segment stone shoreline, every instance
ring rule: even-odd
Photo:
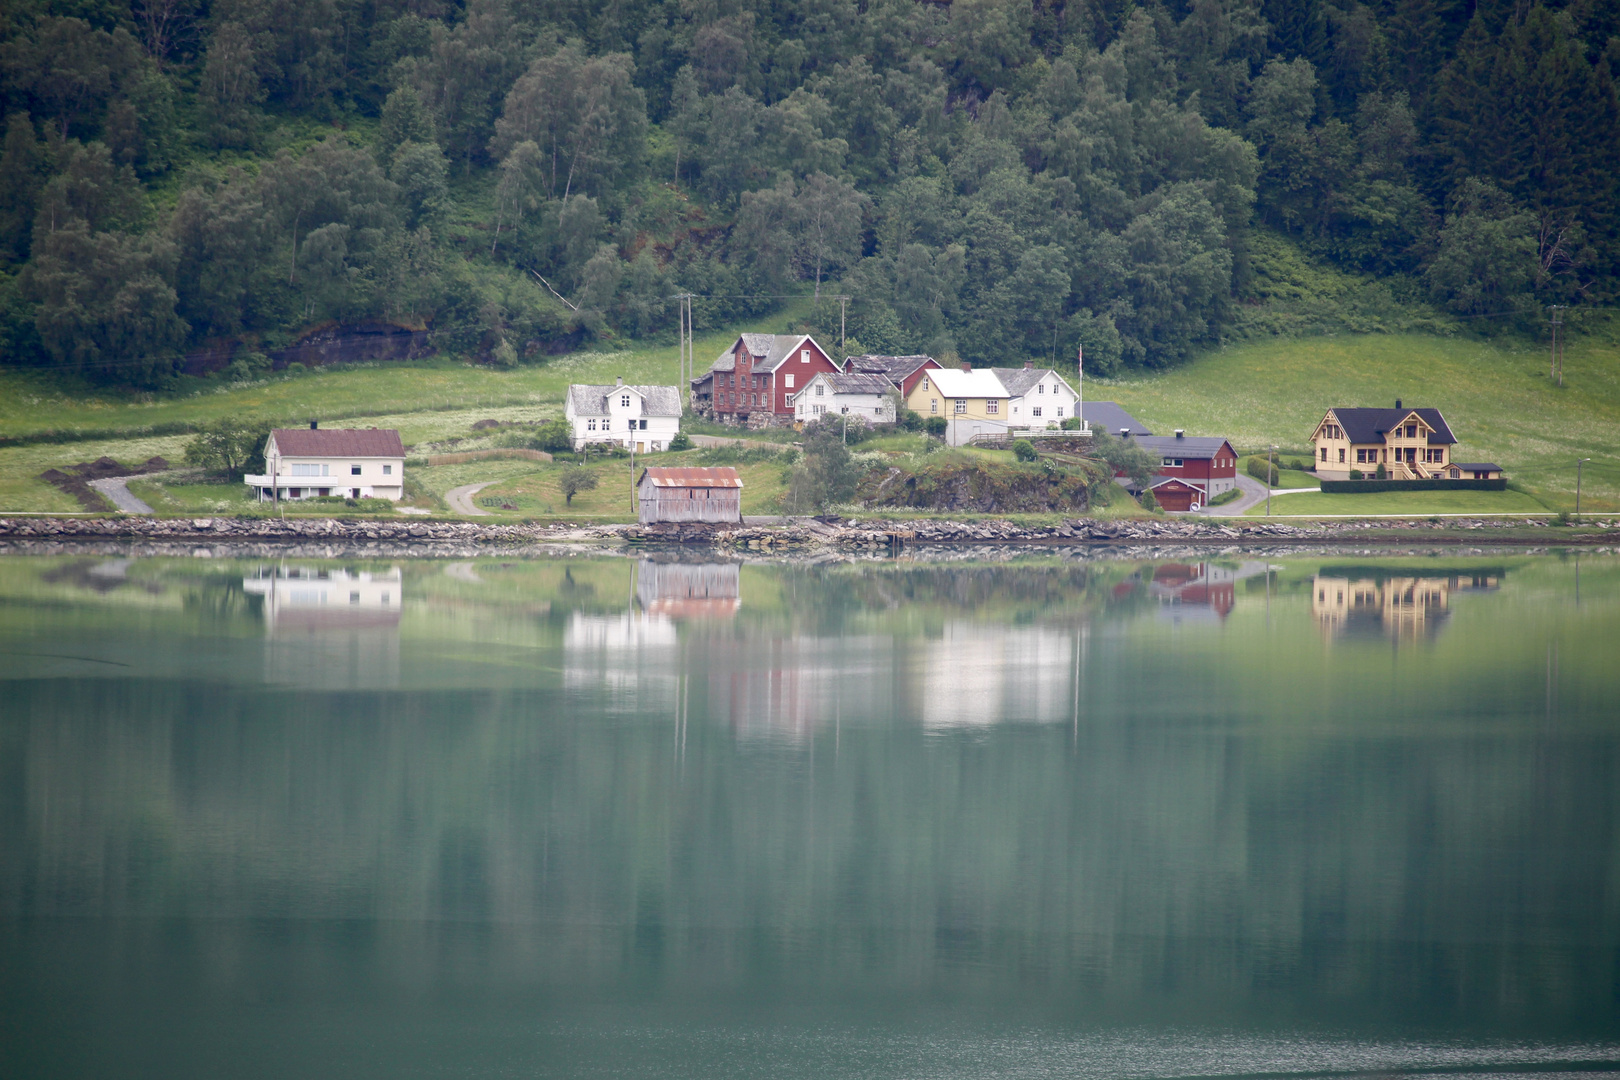
[[[1004,521],[913,520],[900,522],[828,518],[791,518],[769,525],[584,525],[232,517],[165,519],[140,517],[58,518],[0,518],[0,540],[89,540],[134,539],[203,542],[236,541],[346,544],[416,544],[466,547],[565,544],[695,545],[755,551],[872,550],[944,545],[1207,544],[1371,543],[1546,544],[1549,538],[1514,536],[1515,529],[1548,521],[1508,522],[1480,519],[1329,523],[1308,527],[1253,520],[1140,519],[1108,521],[1074,519],[1048,526],[1022,526]],[[1620,542],[1620,529],[1611,521],[1605,533],[1571,533],[1559,544],[1611,544]]]

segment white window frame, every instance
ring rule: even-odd
[[[954,414],[965,414],[967,410],[967,403],[966,399],[954,399]]]
[[[785,373],[785,389],[793,389],[795,385],[795,377],[793,373]]]
[[[801,349],[800,360],[801,364],[807,364],[811,362],[811,354],[809,349]]]

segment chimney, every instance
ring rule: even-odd
[[[1184,436],[1184,429],[1175,429],[1174,434],[1176,439],[1182,439]]]
[[[1121,439],[1130,437],[1130,428],[1126,427],[1120,427],[1119,432]]]
[[[1395,408],[1398,410],[1402,408],[1402,403],[1401,399],[1395,399]]]
[[[622,376],[618,376],[616,380],[616,385],[621,388],[624,384],[624,380]]]
[[[309,430],[318,430],[318,421],[315,419],[311,419],[309,422]]]
[[[963,361],[960,366],[961,366],[961,370],[965,373],[971,372],[971,365],[968,361]]]

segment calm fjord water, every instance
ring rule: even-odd
[[[90,552],[0,558],[0,1076],[11,1077],[999,1077],[1472,1072],[1613,1071],[1620,1053],[1620,558],[1608,555],[1260,555],[1135,559],[1064,555],[795,565],[578,556],[435,559],[137,558]]]

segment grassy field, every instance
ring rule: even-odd
[[[1573,508],[1576,458],[1591,457],[1583,482],[1583,509],[1620,510],[1620,349],[1595,338],[1571,341],[1565,360],[1565,386],[1561,389],[1548,380],[1546,348],[1529,342],[1489,342],[1415,334],[1357,335],[1245,343],[1214,351],[1185,366],[1162,374],[1112,381],[1088,380],[1086,397],[1116,400],[1156,432],[1184,426],[1190,434],[1226,436],[1241,453],[1275,442],[1294,447],[1306,446],[1315,425],[1330,406],[1392,406],[1397,397],[1407,404],[1439,407],[1457,435],[1456,460],[1492,460],[1506,467],[1509,476],[1557,508]]]
[[[1335,494],[1308,492],[1272,497],[1272,515],[1396,515],[1524,513],[1549,513],[1539,501],[1526,494],[1512,490],[1499,492],[1455,490],[1420,492],[1377,492],[1365,494]],[[1246,513],[1250,516],[1265,515],[1264,501]]]
[[[1225,435],[1241,451],[1277,442],[1300,451],[1324,409],[1334,404],[1419,404],[1440,407],[1461,439],[1456,458],[1495,460],[1531,494],[1498,500],[1531,510],[1574,508],[1575,460],[1584,456],[1583,511],[1620,510],[1620,351],[1592,338],[1572,341],[1566,360],[1566,386],[1560,390],[1546,379],[1544,351],[1530,343],[1486,342],[1410,334],[1361,335],[1245,343],[1213,352],[1167,374],[1087,382],[1088,397],[1116,399],[1154,429]],[[677,374],[677,348],[671,344],[615,353],[580,353],[504,372],[436,359],[412,365],[349,367],[238,385],[201,384],[196,392],[168,396],[118,395],[50,383],[35,373],[0,370],[0,435],[24,437],[62,429],[88,433],[82,441],[0,447],[0,510],[77,511],[77,502],[36,478],[43,470],[107,456],[132,465],[157,454],[179,464],[187,436],[118,437],[163,424],[198,423],[222,417],[398,427],[408,447],[457,440],[456,450],[482,445],[470,425],[482,418],[529,422],[560,416],[563,391],[570,382],[674,382]],[[525,463],[491,462],[411,470],[436,495],[462,483],[544,475]],[[190,513],[236,499],[203,484],[193,491],[176,484],[161,509]],[[1365,496],[1299,495],[1290,499],[1354,499],[1351,510],[1317,509],[1338,503],[1290,503],[1302,512],[1385,513]],[[916,452],[920,436],[898,435],[862,444],[856,452]],[[734,337],[731,330],[698,338],[697,355],[703,365]],[[522,512],[554,503],[546,481],[537,478]],[[764,321],[767,329],[786,330],[803,313],[789,309]],[[1445,512],[1442,500],[1416,495],[1412,513]],[[1282,486],[1315,486],[1312,477],[1284,469]],[[605,496],[577,496],[580,517]],[[767,512],[750,491],[748,512]]]
[[[1318,487],[1320,482],[1317,478],[1305,472],[1291,469],[1278,468],[1278,479],[1274,489],[1305,489]],[[1252,457],[1246,456],[1238,460],[1238,470],[1240,474],[1252,476],[1247,470]],[[1260,459],[1264,461],[1264,455],[1260,455]]]

